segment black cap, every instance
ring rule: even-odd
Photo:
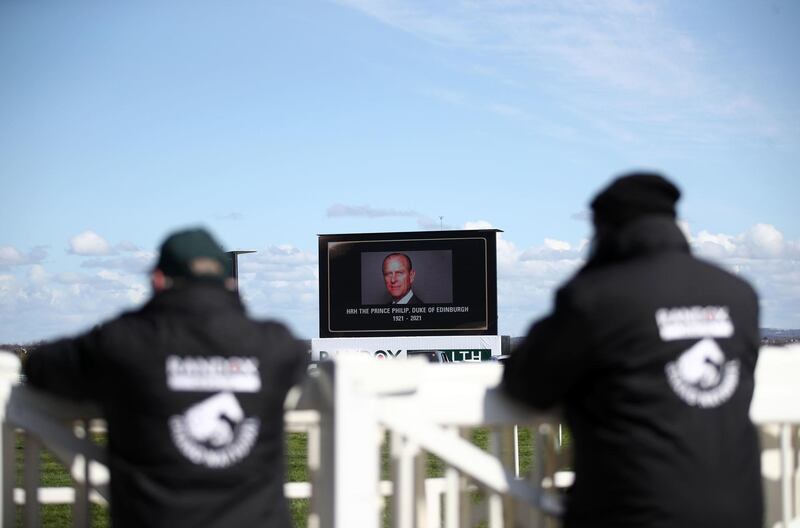
[[[601,224],[615,226],[621,226],[635,219],[645,215],[664,215],[676,218],[675,205],[680,196],[680,191],[675,185],[658,173],[637,172],[621,176],[616,179],[596,196],[591,203],[595,225]]]
[[[193,278],[214,279],[223,280],[231,275],[231,260],[208,231],[200,228],[175,232],[168,236],[161,246],[159,260],[155,267],[169,277],[195,279]]]

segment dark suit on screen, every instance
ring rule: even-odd
[[[425,303],[422,299],[415,294],[409,299],[409,301],[405,304],[414,305],[424,305]]]

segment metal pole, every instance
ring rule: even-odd
[[[231,277],[234,279],[235,287],[235,291],[239,292],[238,291],[238,284],[239,286],[238,277],[238,255],[245,254],[254,253],[257,251],[251,250],[233,250],[225,252],[230,256],[232,264],[232,273]]]

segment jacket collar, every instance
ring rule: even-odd
[[[227,289],[221,284],[214,282],[196,281],[189,284],[171,288],[155,294],[145,306],[145,310],[179,312],[193,314],[206,314],[218,311],[245,311],[238,294]]]
[[[607,264],[640,256],[669,251],[675,251],[689,253],[689,247],[688,242],[672,217],[651,215],[643,217],[619,228],[596,237],[594,242],[595,246],[584,269],[590,269]]]

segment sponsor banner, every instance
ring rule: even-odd
[[[480,336],[430,336],[363,338],[320,338],[312,339],[311,361],[324,361],[341,354],[365,354],[377,359],[386,360],[402,359],[416,356],[425,358],[432,362],[473,362],[490,360],[501,354],[501,336],[489,335]]]

